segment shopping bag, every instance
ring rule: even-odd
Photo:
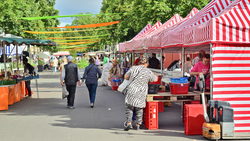
[[[120,92],[122,92],[126,89],[127,85],[131,82],[128,80],[124,79],[124,81],[119,85],[118,90]]]
[[[62,88],[62,99],[68,98],[66,97],[70,94],[69,93],[66,88],[66,85],[63,85]]]

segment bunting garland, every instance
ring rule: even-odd
[[[45,39],[64,39],[77,38],[88,38],[97,37],[101,37],[110,35],[112,34],[104,34],[102,35],[89,36],[85,36],[71,37],[48,37]]]
[[[98,29],[84,30],[70,31],[22,31],[24,32],[32,34],[54,34],[63,33],[67,33],[82,32],[95,31],[100,30],[104,30],[113,29],[117,27],[113,27],[111,28],[106,28]]]
[[[86,41],[84,42],[89,41],[100,41],[101,39],[105,39],[103,38],[97,38],[95,39],[90,39],[76,40],[54,40],[54,42],[59,43],[64,43],[78,41],[83,41],[81,42]]]
[[[22,17],[18,19],[30,20],[34,20],[47,19],[58,18],[73,17],[89,16],[98,15],[108,15],[121,14],[119,13],[106,13],[102,14],[83,14],[73,15],[69,15],[55,16],[51,16],[37,17]]]
[[[66,46],[56,47],[59,48],[69,48],[82,47],[88,47],[88,45],[91,45],[95,43],[88,43],[86,44],[76,45],[70,46]]]
[[[86,44],[99,42],[100,41],[95,41],[93,42],[80,42],[66,43],[56,43],[59,44],[72,45]]]
[[[48,29],[63,28],[87,28],[100,27],[112,25],[117,24],[121,21],[114,21],[112,22],[101,23],[95,24],[81,25],[73,26],[59,27],[48,27]]]

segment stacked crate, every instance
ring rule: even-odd
[[[144,126],[150,130],[158,129],[158,102],[147,102],[146,104],[146,108],[144,110]]]

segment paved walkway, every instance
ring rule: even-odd
[[[117,140],[121,141],[130,140],[146,141],[161,140],[183,141],[202,140],[207,140],[201,136],[186,136],[184,133],[184,127],[181,121],[180,106],[178,103],[172,105],[172,107],[165,107],[165,112],[159,114],[159,130],[151,130],[143,129],[139,131],[131,130],[127,132],[123,131],[123,125],[125,118],[124,96],[120,93],[116,91],[112,91],[110,87],[105,87],[99,86],[97,90],[97,94],[95,108],[90,108],[89,101],[88,92],[85,84],[77,88],[75,103],[76,109],[66,109],[66,100],[61,100],[61,87],[59,81],[59,73],[55,74],[51,72],[42,72],[38,81],[39,85],[39,99],[36,92],[34,80],[32,83],[32,89],[34,94],[31,98],[23,100],[9,107],[9,111],[0,111],[0,141],[49,141],[70,141],[68,140],[77,141],[87,140],[94,141],[110,141]]]

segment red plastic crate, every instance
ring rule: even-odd
[[[184,108],[186,104],[200,104],[200,101],[183,101],[182,106],[182,122],[184,125],[185,121],[185,112]]]
[[[146,104],[146,108],[144,110],[144,126],[150,130],[158,129],[158,102],[147,102]]]
[[[156,82],[150,82],[150,84],[160,84],[161,86],[161,82],[162,76],[158,76],[158,81]]]
[[[164,112],[164,102],[158,102],[158,112]],[[161,98],[161,99],[165,97],[163,96],[156,96],[153,98]]]
[[[185,107],[185,120],[184,127],[186,136],[187,135],[202,135],[202,126],[205,121],[204,119],[203,110],[202,104],[186,104]]]
[[[164,102],[158,102],[158,112],[164,112]]]
[[[189,82],[187,83],[169,83],[170,87],[171,94],[188,94]]]

